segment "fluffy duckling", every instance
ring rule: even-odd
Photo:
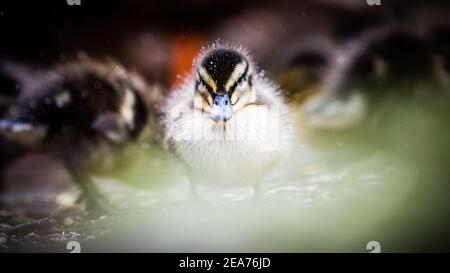
[[[203,182],[222,187],[232,187],[254,185],[288,148],[293,138],[293,131],[287,108],[279,88],[260,72],[245,49],[227,44],[216,42],[201,52],[194,62],[192,73],[181,87],[172,93],[166,105],[165,132],[165,140],[171,151],[188,166],[195,183]]]
[[[8,65],[4,68],[12,75],[16,75],[21,89],[20,95],[14,102],[10,103],[0,118],[0,136],[13,142],[21,148],[19,153],[10,156],[10,160],[27,152],[34,151],[52,156],[62,162],[73,176],[73,180],[79,185],[91,209],[103,212],[111,212],[115,210],[93,185],[90,176],[93,170],[112,168],[116,166],[116,156],[126,145],[142,136],[150,126],[147,126],[150,121],[150,113],[155,113],[147,93],[153,93],[140,77],[126,70],[118,64],[111,61],[103,63],[86,59],[62,64],[49,70],[30,73],[22,67],[15,65]],[[0,147],[3,151],[8,147]]]

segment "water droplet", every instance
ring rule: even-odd
[[[144,144],[141,144],[141,148],[145,150],[146,150],[150,149],[150,145],[146,143],[142,143]]]
[[[102,85],[101,82],[97,81],[94,83],[94,88],[99,89],[103,86]]]
[[[38,106],[37,105],[36,101],[32,101],[29,103],[29,107],[32,109],[34,109]]]
[[[84,51],[80,51],[78,52],[77,53],[77,58],[81,60],[82,59],[86,59],[88,58],[88,54]]]
[[[337,63],[342,64],[345,62],[345,56],[342,55],[338,55],[336,59]]]
[[[19,110],[18,111],[17,107],[13,106],[9,109],[9,113],[12,115],[14,115],[18,114]]]

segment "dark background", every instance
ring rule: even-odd
[[[176,73],[185,72],[188,61],[200,46],[215,38],[222,38],[240,43],[250,48],[262,64],[270,63],[271,53],[283,46],[283,41],[320,33],[336,39],[344,39],[355,35],[367,27],[389,21],[411,21],[411,25],[424,24],[431,20],[447,20],[448,2],[444,1],[415,1],[383,0],[381,6],[368,6],[365,0],[303,1],[209,1],[205,0],[161,1],[103,1],[81,0],[81,6],[69,6],[65,0],[51,0],[49,1],[1,1],[0,6],[0,57],[37,63],[50,64],[62,59],[77,56],[80,52],[95,56],[113,56],[129,66],[136,67],[151,80],[157,80],[165,84],[173,83]],[[188,56],[174,56],[179,48],[188,49]]]

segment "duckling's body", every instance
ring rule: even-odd
[[[240,48],[215,43],[199,55],[195,63],[193,73],[181,88],[174,91],[167,104],[166,112],[166,140],[174,154],[189,166],[194,176],[200,180],[220,186],[234,186],[257,182],[280,156],[287,151],[293,137],[293,133],[287,107],[278,87],[260,73],[257,73],[256,68],[247,52]]]

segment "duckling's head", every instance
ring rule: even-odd
[[[197,101],[202,102],[196,104],[196,108],[210,114],[211,119],[218,124],[223,124],[232,118],[234,113],[247,106],[255,103],[255,96],[253,92],[253,64],[247,53],[242,48],[220,45],[215,45],[201,54],[195,63],[194,67],[196,80],[195,85],[196,92],[195,94]]]

